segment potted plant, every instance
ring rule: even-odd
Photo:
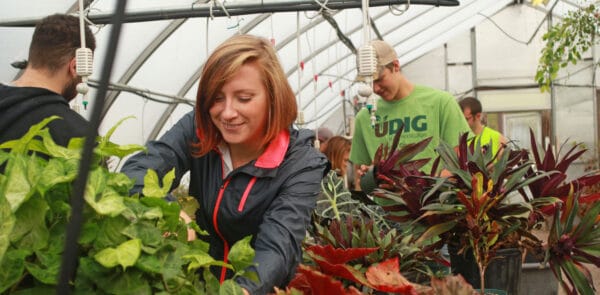
[[[535,152],[536,161],[529,160],[528,150],[506,148],[500,156],[493,156],[475,142],[469,142],[466,135],[461,135],[457,150],[443,143],[438,148],[442,165],[454,175],[445,179],[429,175],[399,174],[377,175],[378,179],[386,182],[374,192],[375,198],[385,200],[383,208],[392,219],[399,219],[395,216],[410,217],[411,221],[403,220],[415,228],[426,226],[417,242],[422,243],[428,241],[434,245],[449,244],[456,254],[470,253],[465,258],[472,257],[475,276],[467,277],[467,281],[483,290],[490,285],[485,274],[486,268],[498,262],[499,257],[506,256],[503,249],[512,248],[517,250],[530,249],[543,253],[548,257],[559,249],[571,249],[569,245],[578,235],[568,238],[543,241],[531,233],[545,219],[538,217],[549,208],[555,208],[557,203],[565,203],[563,195],[538,193],[539,184],[543,183],[545,187],[553,186],[562,191],[564,185],[591,185],[599,182],[598,175],[589,175],[565,184],[556,180],[563,179],[568,164],[581,153],[568,153],[560,162],[548,157],[543,162]],[[583,262],[597,263],[588,253],[594,253],[599,237],[591,233],[584,239],[588,255],[569,255],[569,259],[578,259],[578,263]],[[512,273],[520,273],[520,255],[518,251],[512,260],[516,266]],[[518,282],[518,277],[509,286],[508,294],[517,292]],[[402,185],[410,181],[415,182],[414,178],[420,178],[419,187]],[[575,280],[567,278],[576,285],[589,283],[589,280]],[[583,196],[581,200],[596,201],[597,197]],[[597,226],[583,227],[592,233]],[[499,286],[506,287],[508,278]],[[486,280],[480,281],[482,275]],[[508,201],[509,194],[512,200]],[[494,271],[495,278],[498,273]]]
[[[443,142],[437,149],[445,168],[453,174],[446,180],[450,187],[443,191],[443,198],[439,199],[441,203],[454,205],[442,207],[436,204],[425,208],[424,216],[433,215],[444,216],[453,226],[443,232],[434,227],[429,228],[437,234],[441,234],[449,246],[450,253],[456,261],[461,255],[468,254],[465,258],[473,257],[478,270],[475,274],[473,269],[466,268],[469,264],[461,260],[459,263],[452,261],[454,272],[462,270],[466,279],[483,292],[486,287],[503,288],[510,294],[517,293],[520,269],[520,251],[526,245],[540,242],[531,233],[529,218],[535,207],[547,205],[557,201],[552,198],[538,198],[534,204],[527,199],[509,200],[511,196],[532,182],[544,177],[549,173],[543,173],[524,177],[531,164],[527,157],[528,151],[505,146],[501,154],[493,155],[486,149],[481,147],[479,142],[469,142],[465,133],[460,137],[457,151]],[[490,263],[498,268],[493,276],[486,277],[485,272]],[[497,265],[500,260],[514,268],[508,271],[507,266]],[[499,270],[504,270],[501,275]]]
[[[229,290],[233,294],[241,294],[241,289],[232,279],[221,285],[208,269],[212,265],[225,265],[208,255],[208,245],[200,240],[187,242],[187,226],[179,217],[180,206],[175,202],[169,203],[163,199],[171,185],[173,174],[169,174],[160,182],[155,173],[146,175],[144,192],[147,197],[129,196],[128,192],[133,183],[126,175],[109,171],[102,163],[104,158],[111,156],[121,157],[144,148],[136,145],[117,146],[109,140],[116,127],[98,139],[94,154],[95,160],[85,194],[84,222],[78,242],[78,270],[71,283],[75,292],[100,294],[143,293],[217,294],[221,288]],[[83,140],[73,139],[67,148],[56,145],[44,125],[59,117],[51,117],[34,126],[20,139],[0,144],[0,165],[5,164],[6,168],[0,176],[0,266],[3,270],[0,276],[0,293],[23,293],[44,294],[53,293],[57,283],[67,223],[69,219],[71,186],[78,172],[78,163]],[[249,237],[232,247],[230,254],[231,264],[225,264],[239,274],[256,278],[255,274],[243,271],[252,261],[253,252]],[[193,221],[190,225],[201,235],[201,231]],[[49,160],[35,156],[41,153],[47,155]]]
[[[533,201],[540,197],[553,196],[562,201],[553,205],[542,207],[530,217],[530,224],[548,221],[552,224],[545,243],[529,246],[533,256],[544,266],[548,264],[561,285],[568,294],[582,293],[587,294],[594,290],[590,272],[584,263],[592,264],[600,268],[600,262],[597,258],[600,247],[600,230],[598,226],[600,221],[597,217],[597,207],[599,206],[600,194],[595,188],[600,184],[600,173],[596,171],[589,171],[585,174],[567,181],[567,170],[572,163],[585,154],[587,150],[580,144],[574,145],[563,153],[564,144],[555,152],[549,143],[545,149],[539,149],[534,139],[533,131],[530,131],[531,137],[532,155],[535,163],[528,171],[526,175],[532,175],[545,171],[554,171],[543,178],[530,183],[527,190],[520,191],[524,197],[529,198]]]

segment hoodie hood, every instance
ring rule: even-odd
[[[3,114],[0,118],[0,134],[15,121],[19,118],[25,115],[32,110],[47,104],[63,104],[68,107],[68,102],[61,96],[53,92],[43,88],[31,87],[14,87],[0,84],[0,110]]]

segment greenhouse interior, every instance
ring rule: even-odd
[[[176,246],[146,241],[131,229],[123,230],[123,238],[90,237],[91,222],[77,227],[66,221],[56,222],[70,229],[59,237],[79,236],[79,264],[66,280],[67,259],[61,250],[41,255],[46,244],[18,252],[36,230],[52,244],[53,228],[34,226],[17,230],[21,218],[40,219],[28,205],[34,197],[43,199],[50,184],[34,187],[31,172],[22,178],[31,190],[15,205],[16,180],[10,175],[18,174],[7,153],[0,154],[0,168],[7,166],[0,178],[1,209],[0,234],[0,264],[19,273],[0,276],[0,294],[13,294],[26,289],[36,292],[73,290],[101,294],[133,293],[238,294],[323,294],[316,291],[330,290],[334,294],[483,294],[484,284],[494,286],[484,294],[599,294],[600,290],[600,206],[598,84],[600,1],[590,0],[176,0],[167,1],[145,0],[41,0],[19,1],[3,0],[0,16],[0,84],[12,85],[23,73],[36,23],[52,14],[71,14],[89,26],[96,40],[92,73],[86,78],[90,90],[70,101],[70,107],[88,121],[97,121],[97,135],[110,134],[110,143],[124,147],[145,146],[160,139],[196,106],[202,72],[214,50],[233,36],[248,34],[264,38],[273,46],[295,98],[297,113],[292,129],[329,130],[354,144],[356,115],[382,98],[373,93],[373,78],[360,79],[360,52],[372,40],[383,40],[395,50],[403,77],[416,85],[423,85],[449,93],[458,102],[467,97],[475,97],[482,103],[482,123],[500,132],[514,149],[509,153],[500,153],[494,160],[472,148],[445,154],[442,148],[436,150],[453,177],[444,178],[419,172],[421,182],[414,182],[416,171],[396,163],[394,168],[383,162],[374,161],[378,181],[386,177],[396,191],[384,186],[371,193],[358,192],[348,185],[350,175],[344,175],[344,192],[337,192],[337,178],[326,176],[319,187],[335,207],[312,216],[323,222],[314,228],[310,246],[302,245],[303,256],[294,281],[279,279],[265,289],[252,289],[251,275],[241,269],[234,258],[227,259],[228,243],[224,256],[210,263],[188,253],[170,264],[181,263],[176,273],[149,268],[167,269],[165,260],[143,257],[167,257]],[[505,225],[524,242],[534,230],[514,225],[532,221],[540,211],[546,214],[537,229],[540,260],[528,264],[520,251],[517,283],[497,278],[500,283],[488,282],[488,276],[500,276],[501,268],[495,268]],[[467,219],[466,227],[476,226],[479,236],[470,233],[471,254],[475,253],[474,279],[451,276],[456,270],[440,261],[453,255],[447,253],[445,236]],[[169,225],[165,205],[143,205],[155,208],[143,214],[163,232],[181,230],[181,225]],[[519,194],[533,196],[519,211],[508,205],[499,209],[485,199],[496,194],[511,200]],[[201,269],[221,268],[217,261],[224,259],[235,279],[215,284]],[[488,208],[468,218],[448,208],[445,199],[462,200],[479,203],[475,207],[459,202],[460,208]],[[96,201],[84,197],[87,205],[99,212],[112,210],[114,203],[101,203],[99,195],[113,183],[108,177],[98,189]],[[166,195],[172,180],[161,171],[153,182]],[[176,184],[194,188],[195,176],[175,174]],[[119,160],[106,160],[109,170],[119,171],[131,155]],[[109,216],[124,215],[123,220],[139,220],[125,208]],[[178,236],[159,233],[165,240],[185,244]],[[451,288],[466,281],[474,286],[467,291]],[[93,231],[104,232],[103,223],[97,221]],[[335,256],[353,257],[334,265]],[[98,177],[91,163],[89,182]],[[43,212],[57,211],[57,205],[47,205]],[[337,219],[343,220],[335,232],[331,226]],[[115,252],[130,253],[111,256],[102,245]],[[348,163],[349,174],[361,173]],[[566,259],[552,251],[561,247]],[[142,246],[133,247],[128,243],[141,240]],[[416,205],[404,198],[419,197]],[[0,147],[4,152],[15,146],[9,144]],[[344,252],[359,247],[361,254]],[[332,246],[334,253],[316,246]],[[513,158],[522,149],[530,152]],[[421,228],[407,234],[408,227]],[[329,215],[340,210],[342,217]],[[264,279],[259,265],[259,280]],[[306,276],[300,284],[296,278]]]

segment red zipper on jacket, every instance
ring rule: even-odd
[[[218,211],[221,202],[224,194],[224,192],[229,183],[231,178],[228,178],[225,182],[221,187],[219,191],[218,196],[213,212],[213,226],[217,234],[222,240],[224,244],[224,254],[223,261],[228,264],[228,260],[227,258],[229,250],[229,246],[227,241],[221,233],[219,229],[217,221]],[[220,278],[220,283],[224,282],[226,274],[226,268],[222,267]]]
[[[242,197],[239,204],[238,208],[238,212],[242,212],[248,196],[251,190],[257,179],[257,178],[255,175],[250,181],[246,188]]]

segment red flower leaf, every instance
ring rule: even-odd
[[[299,265],[297,274],[287,287],[288,290],[294,288],[300,291],[304,294],[322,295],[339,294],[353,294],[355,293],[346,292],[341,282],[331,277],[309,267],[304,265]]]
[[[315,245],[310,247],[306,250],[310,256],[314,258],[311,253],[315,254],[321,257],[329,263],[334,264],[344,264],[349,261],[363,257],[380,249],[376,247],[372,248],[350,248],[346,249],[336,248],[330,245],[324,246],[319,245]]]
[[[400,274],[399,267],[398,257],[389,259],[376,265],[370,266],[366,273],[367,279],[372,286],[379,291],[406,294],[417,294],[417,293],[413,285],[405,278]]]
[[[349,265],[343,264],[332,264],[324,260],[320,257],[316,256],[311,258],[319,265],[321,272],[327,275],[343,278],[366,286],[371,287],[368,281],[363,273]]]

